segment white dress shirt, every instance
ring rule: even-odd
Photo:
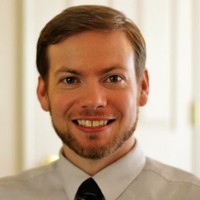
[[[102,170],[96,174],[93,178],[99,186],[106,200],[131,200],[133,199],[142,200],[200,200],[200,180],[196,177],[186,172],[180,170],[160,163],[149,158],[146,158],[137,142],[133,149],[128,154]],[[42,167],[24,172],[17,176],[4,178],[0,180],[0,199],[5,200],[59,200],[74,200],[75,195],[80,184],[90,176],[79,168],[74,165],[69,161],[60,152],[60,156],[59,160],[47,166]]]

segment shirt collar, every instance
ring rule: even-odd
[[[106,199],[113,200],[120,196],[125,190],[135,179],[140,173],[144,167],[145,163],[145,157],[137,141],[136,144],[132,150],[127,154],[123,157],[99,172],[93,177],[96,182],[100,188]],[[89,175],[73,164],[64,157],[61,150],[60,154],[60,158],[58,162],[59,172],[62,179],[67,196],[71,200],[73,200],[78,188],[84,180],[85,180],[91,176]],[[112,189],[110,188],[112,185]]]

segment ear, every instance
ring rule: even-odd
[[[149,91],[149,77],[147,69],[144,70],[139,83],[140,83],[139,86],[139,98],[138,102],[139,106],[143,106],[147,103],[148,99]]]
[[[41,76],[39,76],[38,81],[37,92],[37,96],[43,110],[48,111],[49,111],[49,100],[47,91],[47,87],[45,82]]]

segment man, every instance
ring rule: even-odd
[[[144,39],[135,24],[128,19],[120,12],[110,8],[101,6],[80,6],[68,8],[54,18],[45,26],[40,35],[37,47],[37,67],[40,74],[38,81],[37,95],[42,108],[50,113],[54,129],[63,142],[59,160],[47,166],[25,172],[15,177],[5,178],[0,181],[0,199],[11,200],[11,199],[20,200],[24,199],[28,200],[39,199],[46,200],[83,199],[130,200],[135,199],[148,200],[152,199],[157,200],[186,200],[190,199],[195,200],[200,199],[200,183],[199,179],[188,173],[165,165],[144,156],[134,136],[134,132],[138,118],[139,107],[145,105],[148,99],[149,85],[148,72],[145,66],[146,49]],[[89,191],[83,182],[89,183]]]

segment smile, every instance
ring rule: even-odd
[[[107,125],[112,121],[114,120],[84,120],[80,119],[82,120],[77,120],[74,122],[80,126],[89,127],[91,128],[98,127]]]
[[[109,120],[98,120],[100,121],[94,120],[95,121],[91,120],[77,120],[78,125],[88,127],[97,127],[105,125],[107,125],[108,121]]]

